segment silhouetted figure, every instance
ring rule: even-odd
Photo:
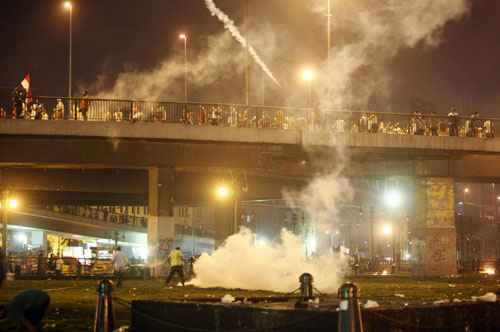
[[[457,112],[455,107],[452,107],[449,114],[448,115],[449,135],[452,136],[458,136],[458,112]]]
[[[48,294],[39,290],[27,290],[17,295],[5,306],[0,306],[0,320],[5,319],[17,324],[18,330],[19,331],[37,332],[42,331],[42,320],[50,303],[50,298]]]
[[[14,89],[13,96],[13,101],[14,117],[17,118],[21,118],[22,116],[24,103],[26,102],[27,93],[23,86],[19,85]]]

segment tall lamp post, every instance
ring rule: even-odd
[[[16,199],[10,197],[10,194],[8,190],[4,190],[2,194],[2,201],[0,206],[2,209],[2,252],[4,257],[8,256],[7,255],[7,234],[8,214],[9,209],[17,209],[18,203]]]
[[[187,104],[188,98],[188,70],[187,51],[187,35],[183,33],[179,34],[179,39],[183,40],[184,44],[184,100]]]
[[[69,105],[70,113],[72,110],[72,99],[71,101],[72,95],[72,14],[73,6],[71,2],[69,1],[65,1],[63,5],[65,9],[69,12],[69,58],[68,91]]]

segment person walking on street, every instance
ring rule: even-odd
[[[113,255],[112,261],[114,274],[117,278],[117,282],[116,287],[118,288],[122,286],[123,275],[126,267],[128,263],[128,260],[125,254],[121,251],[121,247],[119,246],[118,246],[115,251]]]
[[[167,277],[166,282],[167,287],[175,273],[176,274],[181,278],[182,285],[184,286],[184,282],[183,261],[183,255],[180,249],[180,247],[176,247],[175,250],[172,250],[169,255],[170,265],[170,271]]]

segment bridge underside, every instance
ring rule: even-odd
[[[328,147],[304,148],[300,145],[185,141],[178,140],[130,139],[86,137],[48,137],[28,136],[16,137],[4,136],[0,141],[1,186],[19,193],[28,204],[74,204],[149,205],[152,220],[159,222],[171,216],[170,207],[175,203],[212,201],[215,185],[220,182],[230,180],[232,174],[246,174],[249,192],[243,192],[239,199],[246,200],[281,197],[283,188],[300,189],[315,175],[343,165],[343,175],[356,181],[367,178],[404,177],[415,179],[420,185],[414,200],[420,204],[415,214],[424,216],[418,222],[420,231],[419,238],[426,243],[439,243],[422,252],[424,264],[422,271],[426,274],[454,274],[456,269],[453,259],[455,233],[453,211],[449,190],[453,188],[453,179],[481,182],[497,182],[500,174],[500,155],[485,153],[428,149],[410,149],[383,147],[352,147],[344,150],[345,155],[341,156],[336,148]],[[231,228],[224,225],[221,238],[230,233]],[[433,214],[436,209],[432,201],[439,201],[437,209],[443,213]]]

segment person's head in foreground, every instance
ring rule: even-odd
[[[6,319],[17,325],[18,331],[37,332],[42,331],[42,320],[46,312],[50,302],[50,298],[48,294],[39,290],[29,290],[21,292],[17,295],[6,305],[0,305],[0,321]]]

